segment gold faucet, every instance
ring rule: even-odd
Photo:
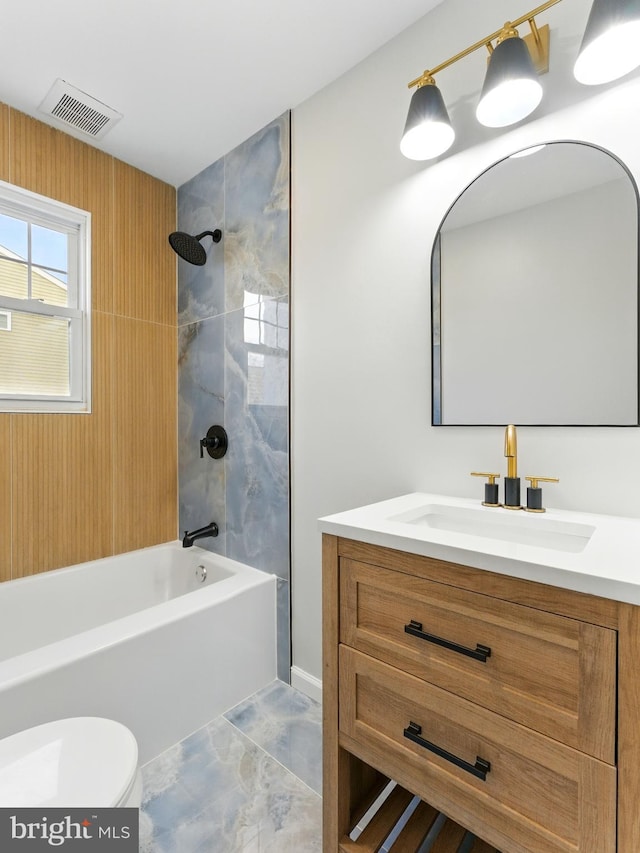
[[[517,478],[517,446],[516,427],[512,424],[508,424],[505,430],[505,447],[504,454],[508,461],[507,464],[507,477],[513,478]]]
[[[504,454],[507,459],[507,473],[504,479],[504,502],[500,504],[498,494],[498,486],[495,480],[501,476],[497,473],[483,472],[471,472],[471,476],[482,476],[489,479],[485,486],[485,499],[483,505],[489,507],[503,507],[510,510],[518,510],[525,509],[529,512],[546,512],[542,505],[541,490],[538,485],[539,482],[559,482],[557,478],[551,478],[528,476],[524,479],[531,481],[531,486],[527,488],[527,503],[526,507],[521,506],[520,491],[520,480],[517,474],[517,438],[515,425],[509,423],[505,430],[505,445]]]
[[[517,510],[521,509],[520,491],[520,481],[517,475],[517,447],[516,428],[514,424],[510,424],[506,427],[505,434],[505,449],[504,453],[507,458],[507,475],[504,481],[504,508],[512,510]]]

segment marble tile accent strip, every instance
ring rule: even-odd
[[[253,321],[251,308],[231,312],[225,316],[225,411],[226,425],[231,440],[226,463],[227,556],[285,579],[289,579],[289,474],[288,427],[288,297],[263,302],[257,321]],[[252,339],[253,330],[247,327],[256,322],[256,340]]]
[[[225,296],[224,245],[225,237],[224,214],[224,159],[219,159],[178,189],[178,229],[193,235],[218,228],[223,230],[222,242],[213,244],[211,237],[203,238],[202,244],[207,254],[207,262],[202,266],[195,266],[181,259],[178,260],[178,324],[182,325],[221,314],[225,311]]]
[[[290,117],[288,111],[225,156],[225,219],[226,223],[225,270],[226,311],[236,310],[247,304],[247,296],[272,298],[287,295],[289,291],[289,206],[290,147],[289,130]]]
[[[291,678],[291,617],[290,584],[288,580],[277,578],[277,610],[276,615],[277,645],[277,678],[289,685]]]
[[[179,530],[194,529],[215,521],[221,530],[218,539],[199,540],[200,546],[219,554],[226,555],[225,459],[214,460],[206,453],[201,460],[199,442],[212,424],[225,424],[224,385],[224,315],[180,327],[178,343],[178,418],[179,502]]]
[[[199,527],[214,519],[221,529],[219,538],[202,540],[200,546],[290,581],[289,516],[289,394],[290,162],[290,115],[288,111],[183,185],[178,192],[178,229],[193,234],[220,227],[223,233],[222,242],[213,246],[209,237],[203,239],[208,258],[202,268],[178,261],[179,352],[179,529]],[[199,460],[199,441],[213,423],[223,424],[229,436],[229,450],[223,461]],[[278,676],[288,681],[290,665],[289,617],[284,609],[289,587],[279,586]]]

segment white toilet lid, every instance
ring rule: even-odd
[[[0,741],[0,807],[108,807],[117,806],[130,787],[137,770],[138,752],[136,740],[127,727],[114,721],[96,717],[77,717],[54,721],[14,734]]]

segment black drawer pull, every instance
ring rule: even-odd
[[[491,766],[489,762],[477,756],[474,766],[468,762],[428,741],[420,736],[422,731],[421,726],[411,721],[408,727],[404,729],[403,733],[405,737],[450,762],[481,780],[486,782],[486,776],[490,772]]]
[[[441,646],[479,661],[486,663],[487,658],[491,656],[491,648],[480,644],[476,644],[476,649],[471,649],[428,633],[424,632],[422,623],[411,619],[409,624],[404,626],[404,631],[407,633],[427,641]]]

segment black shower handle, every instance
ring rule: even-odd
[[[204,450],[206,449],[208,453],[212,458],[217,459],[221,458],[226,454],[228,447],[228,437],[224,428],[220,425],[214,425],[209,428],[205,437],[200,440],[200,458],[204,458]]]
[[[204,448],[209,448],[214,449],[218,448],[221,440],[217,437],[210,437],[206,436],[200,440],[200,458],[204,458]]]

